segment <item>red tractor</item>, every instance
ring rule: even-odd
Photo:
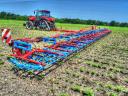
[[[28,17],[28,21],[23,25],[25,25],[27,29],[33,29],[34,28],[44,30],[50,31],[51,30],[56,30],[55,23],[55,18],[54,18],[50,16],[50,11],[46,10],[37,10],[35,11],[34,12],[35,16],[30,16]]]

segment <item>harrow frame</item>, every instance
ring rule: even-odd
[[[40,72],[41,71],[45,70],[51,66],[57,64],[57,62],[58,62],[65,59],[69,56],[76,52],[80,51],[82,49],[98,40],[103,37],[110,33],[111,33],[111,31],[107,29],[96,29],[98,30],[81,31],[73,33],[72,32],[67,34],[59,35],[51,37],[40,38],[32,39],[25,39],[14,41],[14,45],[13,48],[19,49],[18,53],[12,54],[13,58],[10,58],[9,61],[13,64],[20,69],[25,70],[31,70]],[[45,48],[41,49],[35,48],[37,49],[32,49],[31,44],[29,43],[34,42],[44,42],[42,41],[49,43],[53,42],[53,44],[49,46],[45,46]],[[23,54],[21,50],[25,51]]]

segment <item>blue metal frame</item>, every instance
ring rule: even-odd
[[[16,41],[14,41],[14,43],[13,47],[16,48],[21,49],[27,51],[31,51],[32,49],[32,45],[29,43],[18,40]]]

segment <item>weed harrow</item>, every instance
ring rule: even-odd
[[[59,35],[51,37],[43,38],[38,38],[31,40],[33,39],[24,39],[14,40],[13,43],[13,48],[12,46],[13,53],[11,58],[9,58],[9,61],[15,66],[20,69],[30,71],[30,70],[34,71],[38,71],[39,72],[44,70],[55,64],[56,64],[60,61],[61,61],[65,59],[70,55],[76,52],[77,52],[82,49],[96,41],[101,38],[110,33],[111,31],[107,29],[99,29],[97,30],[83,31],[67,34]],[[41,42],[46,41],[44,42],[51,43],[52,41],[52,45],[48,46],[44,46],[46,47],[42,49],[34,48],[33,50],[31,42],[38,42],[36,41]]]

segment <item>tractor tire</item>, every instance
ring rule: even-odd
[[[26,24],[26,29],[32,30],[34,26],[33,22],[31,21],[27,21]]]
[[[56,29],[56,27],[54,22],[51,22],[50,25],[50,30],[55,31]]]
[[[50,27],[47,21],[45,20],[41,20],[40,23],[40,29],[42,29],[46,31],[50,31]]]

